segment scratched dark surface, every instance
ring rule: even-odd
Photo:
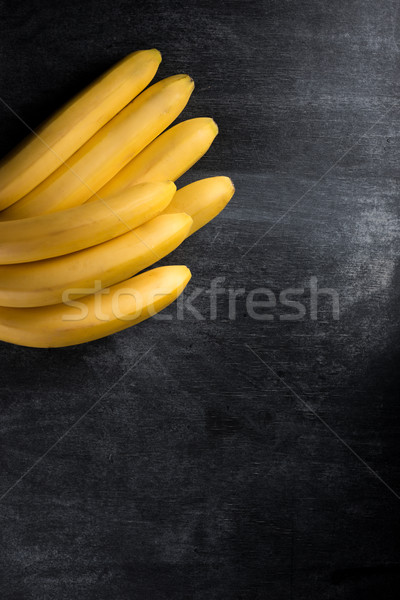
[[[245,295],[238,296],[236,320],[228,319],[228,293],[219,295],[216,320],[209,319],[209,297],[202,291],[192,305],[206,317],[200,321],[188,311],[181,322],[173,306],[166,311],[172,321],[151,320],[115,336],[83,346],[56,350],[33,350],[1,343],[1,492],[0,596],[4,600],[260,599],[287,600],[400,598],[399,341],[400,67],[398,3],[390,0],[214,1],[181,2],[134,1],[45,3],[37,2],[1,2],[0,23],[1,97],[33,127],[73,94],[131,50],[158,47],[165,57],[156,78],[187,71],[195,78],[196,90],[182,118],[212,115],[221,129],[212,150],[181,182],[221,173],[232,176],[238,192],[222,215],[162,262],[189,265],[194,275],[184,297],[208,287],[213,276],[224,277],[225,288],[269,288],[278,296],[284,288],[304,288],[305,317],[297,321],[281,319],[294,309],[277,305],[270,320],[256,320],[246,313]],[[330,298],[320,298],[317,321],[310,318],[309,278],[338,292],[340,303],[339,321],[333,319]],[[25,127],[2,105],[0,113],[2,155],[25,135]]]

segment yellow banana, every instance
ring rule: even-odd
[[[125,329],[144,320],[158,312],[175,300],[186,286],[191,276],[189,269],[184,266],[165,266],[148,271],[97,293],[78,300],[71,300],[68,306],[64,304],[32,308],[0,308],[0,339],[15,344],[33,347],[63,347],[88,342]]]
[[[218,176],[200,180],[190,184],[178,190],[174,196],[171,202],[163,212],[164,214],[184,212],[191,216],[193,220],[193,224],[189,236],[202,227],[222,211],[233,195],[235,191],[234,186],[230,178],[223,176]]]
[[[4,209],[20,199],[42,182],[145,88],[155,75],[161,60],[161,54],[155,49],[133,53],[129,55],[68,103],[49,120],[39,128],[36,135],[31,136],[0,164],[0,210]]]
[[[1,214],[1,220],[13,220],[46,214],[70,208],[82,204],[95,193],[172,122],[184,108],[193,90],[194,84],[188,75],[175,75],[159,82],[147,89],[100,130],[67,161],[31,192]]]
[[[89,294],[91,290],[104,288],[126,279],[143,270],[175,249],[187,236],[192,224],[192,219],[184,213],[178,214],[160,215],[133,230],[107,242],[70,254],[26,264],[6,265],[0,266],[0,305],[12,307],[33,307],[61,303],[65,292],[74,289],[73,297],[78,298]]]
[[[168,180],[175,181],[205,154],[218,132],[218,128],[213,119],[206,117],[191,119],[178,124],[162,134],[151,143],[137,156],[131,161],[98,191],[98,195],[104,198],[138,183],[149,181],[161,181]],[[96,199],[96,194],[87,200],[90,202]]]
[[[166,207],[174,195],[176,188],[173,182],[142,183],[105,200],[99,199],[95,202],[53,214],[0,223],[0,264],[11,264],[34,261],[70,253],[89,247],[119,236],[153,218]]]

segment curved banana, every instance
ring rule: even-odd
[[[0,166],[0,210],[4,209],[20,199],[43,181],[145,88],[154,76],[161,61],[161,55],[156,49],[134,52],[129,55],[73,99],[38,129],[37,134],[32,135],[3,160]]]
[[[202,117],[188,120],[180,123],[165,132],[148,145],[142,152],[131,161],[98,191],[98,195],[104,198],[138,183],[149,181],[161,181],[168,180],[175,181],[203,156],[209,148],[218,133],[218,127],[212,118]],[[87,202],[97,199],[95,194]]]
[[[148,271],[121,283],[79,300],[70,300],[68,307],[64,304],[32,308],[0,308],[0,339],[15,344],[33,347],[63,347],[91,341],[122,330],[141,322],[164,308],[176,299],[186,286],[191,276],[189,269],[184,266],[165,266]]]
[[[233,195],[235,191],[233,183],[229,177],[221,176],[217,176],[196,181],[178,190],[174,196],[171,202],[163,212],[164,214],[184,212],[191,216],[193,220],[193,224],[189,236],[202,227],[220,213],[227,204]]]
[[[148,267],[174,250],[187,237],[193,221],[187,214],[181,214],[160,215],[133,230],[107,242],[67,255],[31,263],[0,266],[0,305],[11,307],[33,307],[61,303],[66,290],[74,290],[73,297],[77,298],[87,295],[95,289],[105,288],[126,279]]]
[[[186,75],[175,75],[159,82],[147,89],[100,130],[67,161],[31,192],[6,210],[0,214],[0,220],[19,219],[56,212],[82,204],[95,193],[172,122],[180,113],[188,101],[194,86],[192,79]]]
[[[234,187],[229,177],[213,177],[195,182],[177,191],[171,202],[162,214],[134,230],[114,239],[74,253],[35,262],[0,266],[0,306],[29,307],[52,304],[61,302],[63,292],[70,288],[93,288],[96,281],[100,281],[103,288],[115,283],[146,268],[175,249],[182,241],[216,216],[228,203],[234,192]],[[76,293],[75,298],[88,292]],[[177,213],[184,210],[187,214]]]
[[[95,202],[53,214],[0,223],[0,264],[11,264],[34,261],[66,254],[92,246],[119,236],[153,218],[166,207],[174,195],[176,188],[173,182],[160,182],[140,184],[105,200],[99,199]]]

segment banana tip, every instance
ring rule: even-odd
[[[145,56],[146,58],[157,59],[159,64],[162,60],[162,56],[159,50],[158,50],[154,48],[150,48],[152,49],[143,50],[139,50],[132,52],[127,56],[130,57],[135,57],[140,54],[143,58]]]
[[[193,221],[194,223],[192,216],[185,212],[181,212],[183,213],[179,213],[187,226],[190,230],[193,225]]]
[[[155,48],[153,48],[148,51],[153,54],[154,58],[157,58],[160,64],[162,60],[162,55],[160,51]]]
[[[187,266],[182,266],[182,270],[184,270],[185,274],[185,279],[186,283],[191,279],[192,275],[191,271],[190,270]]]
[[[189,84],[192,88],[193,89],[195,85],[194,80],[191,76],[187,74],[184,74],[181,76],[187,80]]]
[[[177,190],[175,182],[171,180],[167,180],[165,183],[175,191]]]
[[[230,197],[232,197],[235,192],[235,186],[231,178],[227,176],[217,176],[216,179],[217,181],[219,178],[220,183],[223,185],[224,189],[228,190],[229,188],[230,193]]]
[[[218,126],[214,119],[210,117],[210,126],[216,137],[216,134],[217,136],[219,132],[219,128]]]

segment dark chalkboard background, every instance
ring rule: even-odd
[[[59,3],[55,2],[1,2],[1,97],[32,127],[128,52],[156,46],[165,56],[156,79],[184,71],[195,78],[196,90],[181,118],[212,115],[220,125],[220,134],[209,153],[180,183],[215,174],[231,175],[238,191],[224,213],[186,242],[162,264],[187,264],[194,274],[185,296],[210,285],[212,277],[224,277],[225,288],[269,288],[278,296],[286,287],[304,288],[305,317],[297,321],[281,319],[295,310],[278,304],[269,320],[255,320],[246,312],[245,295],[238,297],[236,320],[228,319],[228,292],[219,295],[216,320],[209,316],[209,297],[202,291],[192,303],[206,317],[201,322],[188,312],[178,321],[174,305],[166,311],[172,321],[150,320],[133,329],[87,345],[57,350],[32,350],[1,343],[1,498],[0,595],[3,600],[260,599],[352,599],[400,598],[399,341],[399,287],[400,67],[398,2],[390,0],[296,0],[198,2],[109,0]],[[25,135],[26,129],[4,106],[0,107],[1,149],[3,154]],[[339,294],[341,318],[333,320],[330,298],[320,296],[317,321],[310,318],[310,277]]]

